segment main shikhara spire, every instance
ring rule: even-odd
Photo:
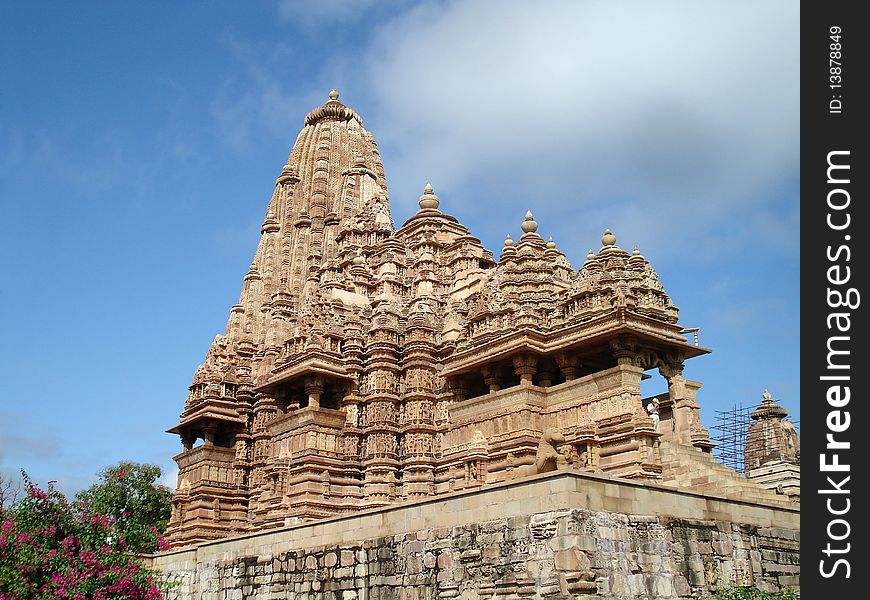
[[[168,537],[183,544],[513,479],[536,471],[535,456],[546,432],[559,429],[565,450],[560,465],[655,481],[668,477],[659,447],[666,442],[708,451],[711,445],[694,398],[701,384],[683,379],[683,360],[708,352],[682,336],[677,312],[653,268],[639,252],[621,250],[609,229],[578,271],[552,241],[542,239],[531,211],[522,219],[517,241],[508,236],[498,261],[457,219],[442,212],[443,204],[430,184],[425,184],[417,212],[398,229],[392,220],[384,170],[375,140],[357,113],[340,102],[334,89],[325,104],[309,112],[269,201],[256,252],[223,335],[217,336],[196,372],[179,423],[169,431],[180,435],[184,449],[177,457],[179,480]],[[639,386],[646,370],[657,369],[668,379],[669,393],[662,399],[658,424],[645,412]]]

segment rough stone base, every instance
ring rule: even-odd
[[[699,598],[730,584],[753,585],[770,591],[799,584],[799,513],[794,508],[707,496],[586,473],[557,472],[508,483],[334,519],[215,542],[153,556],[153,565],[178,585],[167,598],[221,600],[289,598],[336,600],[416,600],[463,598],[642,599]]]

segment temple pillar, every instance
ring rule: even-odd
[[[217,432],[217,427],[206,427],[202,429],[204,440],[204,446],[214,446],[214,443]]]
[[[675,441],[696,446],[704,451],[709,452],[712,447],[709,438],[709,432],[703,427],[700,417],[700,407],[694,398],[702,385],[697,382],[687,382],[683,376],[683,361],[676,361],[659,368],[659,372],[668,380],[668,404],[671,410],[672,432]]]
[[[501,369],[495,366],[487,365],[482,368],[482,372],[485,384],[489,387],[489,393],[494,393],[501,389],[502,376],[501,375]]]
[[[566,381],[570,381],[576,379],[579,373],[580,367],[580,361],[576,356],[568,354],[567,352],[560,352],[555,357],[556,363],[560,370]]]
[[[525,386],[531,386],[533,383],[533,378],[537,371],[538,357],[528,353],[513,355],[512,360],[516,375],[520,377],[520,385]]]
[[[686,443],[690,442],[691,416],[691,410],[685,401],[686,397],[685,390],[685,382],[683,378],[683,362],[672,362],[659,368],[660,373],[668,382],[668,405],[671,411],[671,428],[676,441]]]
[[[631,339],[619,338],[610,341],[610,346],[611,352],[616,360],[618,365],[633,365],[637,354],[636,344]]]
[[[320,399],[324,389],[324,383],[321,377],[310,377],[306,379],[305,386],[305,392],[308,397],[308,406],[311,408],[320,408]]]
[[[555,372],[548,370],[540,370],[537,375],[538,375],[538,380],[539,386],[544,387],[550,387],[552,384],[555,377]]]
[[[462,402],[468,398],[469,390],[468,384],[462,377],[454,377],[448,381],[448,385],[453,397],[453,402]]]

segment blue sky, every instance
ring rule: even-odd
[[[701,343],[715,352],[687,362],[685,377],[705,382],[698,399],[708,428],[718,410],[759,401],[765,387],[799,420],[799,99],[797,2],[421,2],[350,0],[343,2],[55,2],[3,3],[0,14],[0,288],[5,316],[0,343],[0,472],[26,468],[36,480],[56,479],[67,492],[87,486],[103,466],[122,460],[157,463],[171,473],[180,442],[162,431],[175,424],[193,374],[215,334],[222,333],[254,251],[271,190],[308,110],[324,102],[332,86],[362,117],[380,145],[396,222],[411,216],[424,183],[431,180],[446,212],[456,216],[498,256],[506,233],[516,238],[526,209],[533,210],[542,236],[552,236],[577,269],[608,226],[628,251],[635,245],[653,263],[687,326],[700,326]],[[645,391],[664,391],[657,378]]]

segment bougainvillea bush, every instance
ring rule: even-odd
[[[50,482],[44,491],[24,475],[26,495],[11,507],[0,511],[0,600],[51,599],[57,598],[111,600],[121,599],[140,600],[159,600],[161,592],[154,572],[144,567],[139,559],[132,553],[112,518],[89,511],[80,503],[70,503]],[[155,528],[154,545],[158,544],[159,536]]]
[[[169,488],[158,483],[161,476],[160,466],[125,462],[107,468],[100,472],[98,482],[76,495],[76,507],[81,512],[102,515],[111,518],[118,533],[125,541],[129,550],[135,552],[148,553],[164,549],[158,531],[164,531],[170,519],[172,493]]]

